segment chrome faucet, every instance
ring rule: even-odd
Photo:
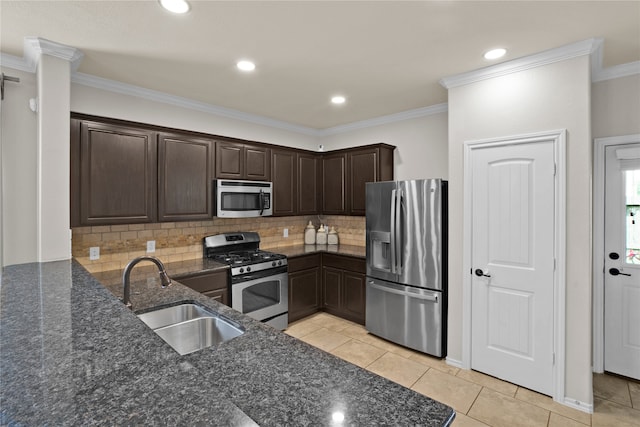
[[[130,275],[131,271],[135,265],[142,261],[152,261],[158,268],[161,281],[161,287],[165,288],[171,285],[171,280],[167,274],[164,265],[158,258],[151,256],[140,256],[130,261],[125,268],[123,274],[123,303],[129,308],[133,308],[130,299]]]

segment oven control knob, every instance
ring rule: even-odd
[[[240,268],[239,271],[240,273],[244,273],[244,268]]]
[[[272,267],[275,267],[276,266],[276,262],[274,260],[272,263]]]
[[[280,259],[278,262],[278,266],[281,266],[282,265],[282,261]]]
[[[248,272],[252,271],[251,270],[251,267],[247,267],[246,270]]]

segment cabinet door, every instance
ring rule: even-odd
[[[317,312],[321,307],[321,291],[320,268],[316,267],[311,269],[295,272],[289,274],[289,287],[288,291],[289,303],[289,323]]]
[[[210,273],[198,274],[181,277],[175,277],[175,280],[183,285],[188,287],[205,295],[215,299],[223,304],[228,305],[229,301],[228,294],[228,275],[227,270]]]
[[[157,145],[154,132],[116,125],[91,122],[82,122],[80,128],[80,145],[79,149],[80,181],[78,185],[80,196],[80,225],[135,223],[152,222],[156,220],[157,159]]]
[[[346,198],[346,153],[324,155],[322,163],[322,212],[325,214],[334,214],[343,215],[347,213]]]
[[[215,172],[216,178],[227,179],[242,179],[244,174],[244,145],[240,143],[236,143],[227,141],[216,141],[216,170]]]
[[[364,274],[347,271],[344,271],[343,276],[343,290],[342,309],[346,317],[350,320],[363,324],[365,323],[366,288],[365,279],[365,275]]]
[[[169,221],[210,219],[212,215],[211,189],[213,176],[212,157],[213,141],[180,135],[159,134],[158,186],[158,209],[159,221]]]
[[[303,153],[299,153],[297,158],[298,170],[298,180],[297,184],[298,200],[298,215],[312,215],[320,213],[321,185],[321,158],[316,155]]]
[[[271,178],[270,162],[271,164],[271,150],[268,148],[260,146],[244,145],[244,179],[250,180],[269,181]]]
[[[273,150],[272,155],[272,162],[273,194],[273,216],[297,215],[297,194],[296,190],[297,184],[296,158],[297,154],[292,150]]]
[[[342,271],[331,267],[323,267],[323,306],[327,311],[335,313],[340,313],[341,309],[341,292]]]
[[[378,164],[379,150],[375,148],[363,150],[355,150],[348,154],[348,168],[349,172],[348,181],[348,188],[350,215],[366,215],[365,185],[368,182],[375,182],[379,180],[378,175]]]
[[[228,296],[228,290],[226,289],[217,289],[219,290],[214,290],[210,291],[202,292],[203,295],[213,299],[220,303],[228,306],[229,305]]]

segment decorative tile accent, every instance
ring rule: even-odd
[[[271,250],[300,244],[304,242],[304,230],[310,220],[317,227],[322,223],[335,227],[341,243],[346,245],[365,246],[365,218],[346,216],[296,216],[292,217],[282,217],[252,218],[213,218],[207,221],[196,221],[144,224],[126,224],[107,226],[75,227],[72,231],[72,255],[86,268],[92,273],[123,268],[132,258],[146,254],[146,241],[156,240],[156,251],[154,255],[167,262],[197,259],[202,257],[202,239],[209,235],[237,231],[254,231],[260,233],[262,249]],[[89,260],[89,247],[100,246],[100,260]],[[283,228],[289,229],[289,238],[283,238]]]

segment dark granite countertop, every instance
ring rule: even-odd
[[[271,251],[283,254],[289,257],[293,257],[316,253],[333,253],[366,259],[366,249],[364,246],[346,245],[330,245],[326,244],[322,245],[313,245],[299,245],[275,248],[271,250]]]
[[[333,356],[239,313],[177,283],[163,291],[155,278],[132,283],[132,301],[136,312],[160,305],[192,301],[212,309],[242,325],[246,334],[218,346],[181,356],[148,328],[107,289],[74,260],[9,266],[4,269],[0,291],[0,425],[336,425],[331,416],[338,411],[344,414],[343,425],[448,425],[455,414],[451,408]],[[121,288],[115,284],[109,287],[116,296]]]

